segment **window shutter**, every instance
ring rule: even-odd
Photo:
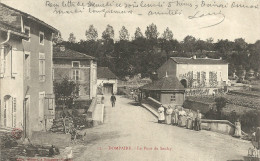
[[[12,121],[13,125],[12,125],[15,129],[16,125],[16,109],[17,103],[16,102],[16,98],[12,98],[12,115],[13,123]]]
[[[1,48],[1,52],[0,55],[1,53],[0,57],[1,61],[0,59],[0,66],[1,64],[0,69],[0,77],[4,77],[5,65],[4,52],[4,47]]]
[[[11,50],[12,59],[11,57],[12,61],[10,62],[12,63],[11,66],[12,70],[11,68],[12,73],[11,73],[13,78],[14,77],[15,77],[17,73],[17,63],[18,61],[17,54],[12,51],[14,50]]]

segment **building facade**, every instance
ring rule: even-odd
[[[5,127],[19,128],[23,129],[26,137],[30,137],[33,131],[46,131],[52,124],[54,117],[54,111],[55,113],[54,104],[53,84],[52,77],[52,58],[53,54],[52,41],[54,33],[59,31],[44,22],[28,14],[10,7],[1,3],[0,6],[1,15],[0,20],[6,27],[7,32],[12,29],[27,36],[28,37],[18,40],[13,38],[8,40],[6,39],[4,44],[1,45],[2,52],[1,67],[1,91],[1,117],[1,125]],[[5,39],[3,35],[7,34],[1,32],[1,39]],[[11,125],[10,120],[13,120]]]
[[[98,67],[98,73],[97,75],[98,81],[97,81],[99,93],[102,94],[111,95],[112,93],[116,94],[117,92],[117,78],[115,74],[107,67]]]
[[[195,90],[195,94],[210,94],[214,91],[212,89],[222,88],[228,84],[228,63],[224,61],[220,58],[221,59],[201,58],[196,58],[196,56],[195,56],[191,58],[176,57],[172,57],[164,64],[157,70],[158,76],[160,78],[164,76],[166,71],[167,72],[169,76],[170,75],[176,76],[186,89],[186,93],[191,96]],[[190,91],[191,93],[188,92]]]
[[[54,64],[53,68],[54,76],[54,81],[61,81],[66,78],[71,81],[74,81],[79,84],[79,92],[78,94],[79,98],[77,99],[91,99],[96,96],[97,86],[97,63],[94,57],[66,48],[62,45],[61,45],[54,48],[53,64]]]
[[[155,99],[163,104],[167,106],[167,105],[178,106],[182,106],[185,99],[185,90],[183,86],[179,81],[176,76],[169,76],[166,74],[165,76],[157,80],[155,80],[151,83],[148,84],[141,87],[140,88],[141,92],[141,96],[142,98],[151,97]]]

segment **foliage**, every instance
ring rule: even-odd
[[[68,78],[64,78],[62,82],[54,82],[54,87],[55,101],[57,105],[62,105],[68,108],[71,108],[76,98],[77,100],[78,96],[77,94],[79,90],[79,85],[71,80],[70,82]]]
[[[114,30],[112,26],[108,24],[105,30],[102,34],[102,38],[105,40],[114,39]]]
[[[122,40],[129,40],[129,35],[128,30],[124,27],[126,26],[122,26],[121,30],[119,32],[119,39]]]
[[[141,33],[141,29],[138,27],[137,26],[135,33],[134,32],[134,37],[135,39],[142,38],[144,37],[142,31]]]
[[[171,30],[167,27],[163,34],[162,33],[162,38],[168,41],[172,40],[173,38],[173,34]]]
[[[159,32],[157,30],[157,26],[156,25],[152,23],[151,25],[150,23],[149,27],[148,25],[146,30],[145,33],[146,37],[148,40],[157,39],[159,35]]]
[[[217,97],[216,99],[215,97],[216,107],[217,113],[220,118],[222,110],[226,105],[227,101],[225,97]]]
[[[86,30],[86,33],[85,33],[87,41],[93,41],[97,40],[98,36],[98,31],[97,33],[96,27],[95,29],[93,25],[90,25],[88,30]]]
[[[69,42],[74,43],[76,42],[76,36],[75,38],[74,33],[70,33],[68,40]]]

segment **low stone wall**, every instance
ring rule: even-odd
[[[155,109],[158,110],[158,109],[161,105],[161,102],[158,101],[151,97],[149,97],[146,99],[146,103],[147,103]]]
[[[89,108],[87,112],[87,120],[93,120],[93,114],[96,107],[97,102],[97,98],[93,98],[92,101],[92,103],[91,103]]]
[[[185,100],[184,104],[183,105],[184,108],[190,109],[194,111],[200,110],[200,112],[204,114],[208,112],[210,109],[214,109],[215,108],[215,104],[213,102],[212,104],[200,102],[192,100]]]
[[[86,118],[88,122],[91,122],[93,126],[96,126],[103,123],[104,113],[104,99],[102,95],[98,95],[97,98],[93,98],[92,102],[87,112]]]
[[[202,123],[201,125],[203,129],[205,129],[216,132],[229,135],[234,135],[235,129],[235,128],[234,124],[233,124],[227,120],[214,120],[202,119]]]
[[[32,138],[31,136],[30,141],[33,143],[31,144],[42,145],[52,145],[60,147],[66,147],[70,145],[71,141],[71,135],[69,134],[64,134],[48,132],[38,131],[33,131],[32,134]]]

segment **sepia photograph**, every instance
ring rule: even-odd
[[[0,161],[260,161],[260,0],[0,0]]]

